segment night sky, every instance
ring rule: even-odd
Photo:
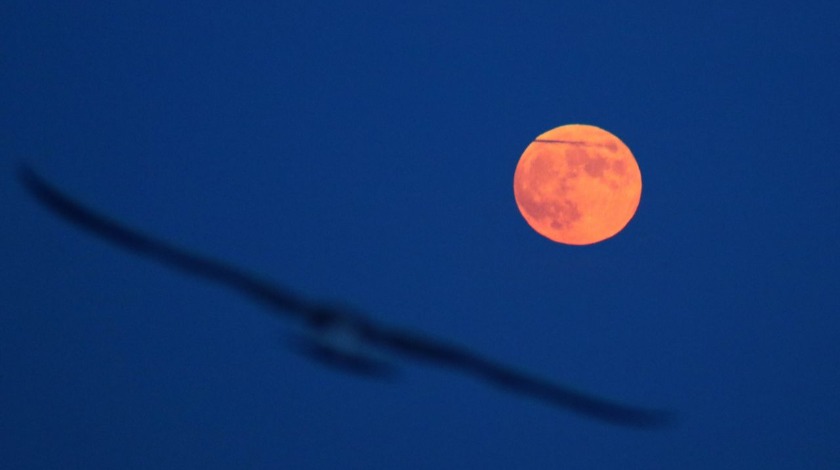
[[[840,465],[840,162],[840,6],[835,2],[665,2],[648,4],[605,2],[221,2],[8,2],[0,8],[0,468],[332,468],[835,469]],[[644,429],[611,425],[493,387],[456,371],[395,357],[401,372],[395,380],[373,380],[322,366],[288,347],[297,330],[280,316],[236,293],[127,252],[60,219],[37,203],[16,177],[22,161],[84,204],[173,244],[232,263],[314,300],[348,305],[377,321],[459,344],[502,363],[625,403],[674,411],[679,420],[671,427]],[[597,125],[619,136],[633,152],[642,171],[643,191],[637,215],[620,234],[598,245],[566,247],[539,236],[524,221],[513,198],[512,179],[519,156],[536,135],[569,122]]]

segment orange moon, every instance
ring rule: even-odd
[[[514,176],[514,194],[519,210],[529,225],[538,233],[555,242],[572,245],[589,245],[608,239],[622,230],[633,217],[640,201],[642,185],[640,169],[629,148],[616,136],[596,126],[573,124],[555,128],[540,135],[526,148],[517,165]]]

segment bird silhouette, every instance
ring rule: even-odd
[[[128,227],[87,207],[59,190],[42,178],[26,164],[21,164],[18,175],[21,183],[38,202],[57,216],[120,247],[184,272],[228,287],[288,318],[303,324],[311,336],[295,339],[293,346],[297,351],[321,362],[360,374],[381,377],[393,377],[396,368],[389,362],[374,354],[398,356],[449,368],[478,378],[491,385],[596,419],[613,424],[637,427],[661,427],[674,422],[671,412],[631,406],[612,401],[540,378],[485,358],[460,346],[407,330],[382,325],[345,306],[313,301],[215,259],[187,251]]]

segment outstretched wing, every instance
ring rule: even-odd
[[[381,326],[347,309],[307,301],[292,293],[218,261],[180,249],[127,227],[86,207],[49,184],[24,164],[20,170],[20,180],[37,200],[56,214],[72,223],[128,250],[153,259],[190,274],[233,288],[287,316],[294,317],[305,322],[316,330],[327,329],[338,324],[345,325],[365,343],[391,353],[451,368],[477,377],[492,385],[588,416],[617,424],[644,427],[661,426],[671,422],[672,416],[667,412],[633,407],[616,403],[535,377],[487,359],[460,347],[408,331]],[[339,361],[344,366],[371,368],[371,364],[345,354],[334,348],[306,350],[321,360]]]
[[[19,175],[23,184],[39,202],[56,214],[68,221],[105,239],[139,255],[155,259],[167,265],[188,273],[231,287],[258,301],[266,304],[285,314],[308,317],[309,312],[316,312],[320,309],[314,304],[308,302],[293,293],[268,283],[248,273],[241,271],[216,260],[183,250],[127,227],[84,206],[45,181],[30,168],[24,165],[20,169]]]
[[[372,325],[365,331],[365,337],[368,341],[392,352],[452,368],[477,377],[495,386],[588,416],[616,424],[643,427],[657,427],[667,425],[673,422],[673,414],[664,411],[630,406],[614,402],[533,376],[475,354],[465,349],[430,338],[423,337],[411,332],[383,328]]]

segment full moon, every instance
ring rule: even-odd
[[[573,124],[555,128],[540,135],[526,148],[517,165],[514,176],[514,195],[521,214],[535,231],[553,241],[571,245],[589,245],[608,239],[622,230],[633,217],[640,201],[642,184],[640,169],[630,150],[619,138],[607,131],[591,125]]]

